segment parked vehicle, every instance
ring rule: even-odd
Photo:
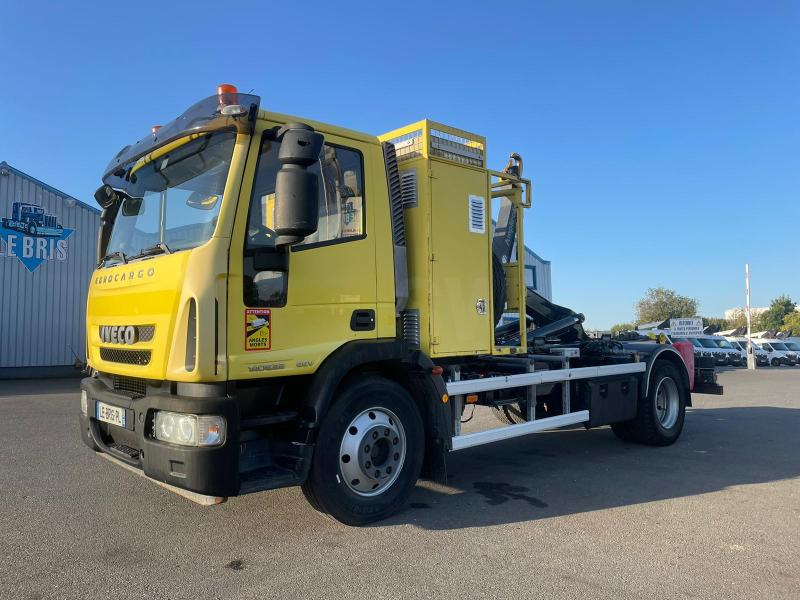
[[[800,359],[800,340],[793,338],[785,338],[782,342],[786,347]],[[795,364],[800,365],[800,360],[796,360]]]
[[[693,344],[698,345],[703,349],[705,355],[709,355],[713,357],[717,366],[725,366],[729,365],[731,360],[730,355],[733,350],[732,348],[722,348],[716,341],[717,336],[708,335],[691,338]]]
[[[711,338],[716,345],[721,349],[726,352],[726,354],[728,365],[738,367],[742,366],[743,362],[743,358],[741,349],[732,345],[731,342],[724,338],[719,336],[711,336]]]
[[[87,304],[88,360],[93,373],[81,382],[80,433],[85,445],[195,501],[214,504],[232,496],[299,484],[313,507],[343,522],[358,526],[388,517],[403,506],[421,474],[445,484],[448,452],[570,425],[607,426],[622,440],[664,447],[678,440],[692,399],[689,372],[680,351],[670,345],[589,338],[583,330],[583,315],[552,303],[528,287],[515,248],[524,248],[524,209],[531,206],[531,183],[522,177],[522,157],[513,153],[503,172],[486,168],[486,138],[426,119],[378,137],[266,111],[257,97],[223,84],[216,95],[199,102],[175,120],[121,150],[107,168],[95,197],[103,210],[98,242],[98,266],[91,279]],[[485,431],[461,432],[464,409],[469,404],[490,408],[505,425]],[[694,392],[721,393],[713,366],[695,365]],[[502,313],[516,312],[516,322],[497,326]],[[636,252],[647,253],[650,243],[636,240]],[[664,253],[663,243],[653,239],[654,252]]]
[[[757,341],[765,350],[773,352],[774,356],[770,360],[772,366],[786,365],[787,366],[795,366],[798,362],[798,354],[788,348],[786,344],[781,339],[769,339],[761,338]]]
[[[757,366],[768,366],[770,363],[768,353],[762,349],[755,343],[752,344]],[[746,364],[747,356],[747,339],[743,338],[727,337],[726,339],[733,345],[741,350],[743,363]]]

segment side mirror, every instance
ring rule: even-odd
[[[323,135],[314,131],[312,127],[298,122],[286,125],[279,130],[276,136],[281,142],[278,158],[282,165],[276,176],[274,230],[279,237],[277,245],[287,245],[297,243],[317,231],[318,223],[318,200],[319,190],[318,177],[307,170],[318,160],[324,139]]]
[[[136,216],[142,214],[144,210],[143,198],[138,198],[128,197],[123,200],[121,207],[121,209],[123,216]]]
[[[102,209],[107,209],[120,202],[121,197],[114,188],[106,184],[102,184],[96,191],[94,195],[96,201]]]

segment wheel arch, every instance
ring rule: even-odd
[[[442,401],[446,394],[446,387],[441,376],[433,372],[435,365],[424,352],[410,347],[404,340],[391,339],[359,340],[346,343],[326,358],[310,381],[303,414],[304,425],[310,432],[309,441],[315,441],[317,432],[341,388],[354,378],[366,374],[372,374],[387,378],[405,388],[417,405],[424,423],[426,443],[423,475],[438,481],[446,480],[445,456],[451,445],[450,403]]]
[[[669,363],[676,367],[681,376],[682,382],[687,392],[687,407],[692,405],[690,384],[688,370],[682,356],[675,349],[670,346],[663,346],[650,355],[647,360],[647,367],[645,372],[642,390],[642,397],[646,398],[649,393],[649,389],[653,370],[656,365],[665,362]]]

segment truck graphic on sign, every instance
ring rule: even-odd
[[[63,233],[63,226],[57,222],[57,216],[45,212],[44,208],[37,205],[21,202],[14,202],[12,205],[12,214],[10,218],[2,218],[2,226],[7,229],[19,231],[27,234],[31,236],[42,237],[60,237]]]

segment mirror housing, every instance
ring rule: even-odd
[[[94,195],[96,201],[103,210],[110,208],[121,201],[122,197],[118,194],[116,190],[107,184],[102,184],[96,191]]]
[[[300,123],[290,123],[279,129],[275,137],[281,142],[278,158],[282,165],[276,178],[274,223],[279,245],[290,245],[301,241],[316,231],[318,226],[318,177],[308,170],[318,159],[325,138],[308,125]]]

